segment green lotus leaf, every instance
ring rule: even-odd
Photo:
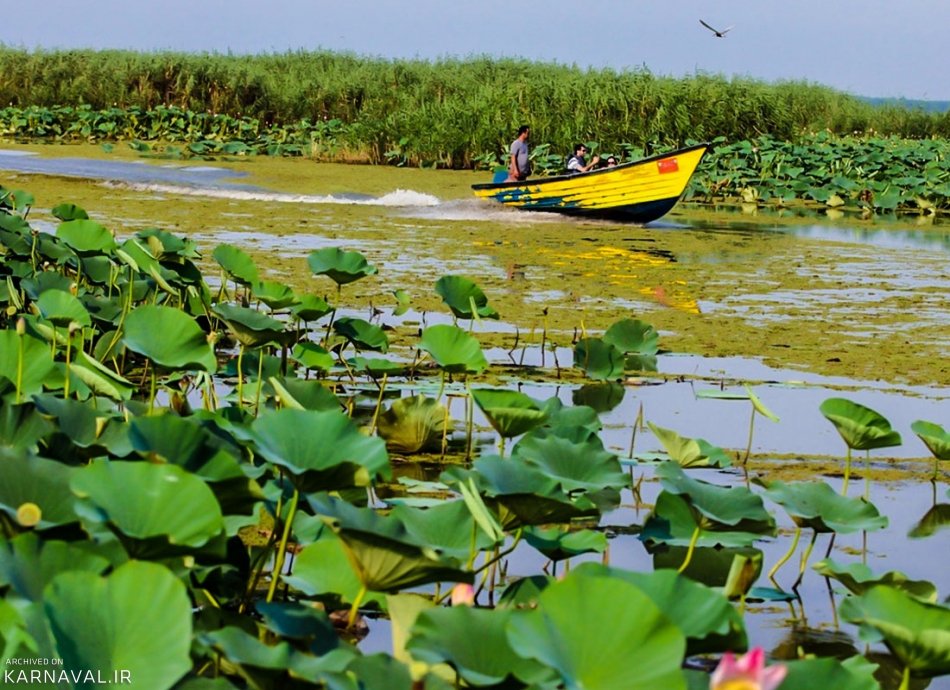
[[[709,519],[694,507],[688,497],[662,490],[656,501],[653,509],[638,538],[648,543],[658,543],[676,546],[685,546],[691,542],[698,527],[699,533],[695,543],[700,546],[734,547],[749,546],[764,535],[774,534],[775,529],[774,524],[758,519],[740,519],[737,524],[733,525]],[[729,513],[728,508],[719,507],[725,512]],[[730,519],[737,517],[730,514]],[[731,512],[742,513],[737,510]]]
[[[585,338],[578,341],[574,350],[574,366],[580,368],[591,378],[595,380],[613,380],[621,377],[625,370],[625,360],[622,352],[612,345],[599,338]]]
[[[536,608],[541,592],[548,586],[557,580],[554,576],[541,574],[541,575],[528,576],[517,579],[507,585],[498,601],[497,608]]]
[[[508,642],[518,655],[535,660],[557,671],[566,687],[590,690],[653,690],[660,687],[669,690],[685,690],[686,686],[681,666],[686,649],[685,636],[639,587],[618,578],[571,574],[564,580],[550,585],[541,592],[537,609],[512,617],[508,627]]]
[[[327,350],[320,346],[308,341],[304,341],[297,344],[294,348],[292,354],[293,358],[299,362],[302,366],[309,370],[329,371],[333,366],[335,362],[334,358]]]
[[[467,685],[479,687],[516,683],[515,678],[525,682],[539,681],[552,676],[551,672],[536,660],[523,658],[513,651],[508,641],[506,630],[511,619],[524,614],[511,609],[488,610],[469,607],[443,607],[421,611],[412,628],[407,648],[414,659],[431,664],[448,663]],[[472,644],[472,640],[478,640],[478,644]]]
[[[70,293],[55,289],[47,290],[41,294],[35,303],[41,317],[49,321],[58,327],[67,328],[73,323],[87,327],[91,325],[91,319],[87,310],[79,300]]]
[[[57,228],[56,234],[65,244],[78,253],[83,254],[96,254],[112,252],[118,247],[113,235],[108,229],[93,221],[86,219],[75,219],[62,222]]]
[[[269,308],[273,310],[280,310],[297,304],[299,300],[291,288],[285,284],[274,281],[265,281],[255,281],[251,287],[254,298],[265,304]]]
[[[292,575],[284,575],[281,580],[308,596],[321,598],[330,597],[338,600],[339,605],[350,605],[358,599],[362,585],[340,537],[330,529],[325,529],[314,542],[309,544],[296,556]],[[373,602],[379,604],[382,600],[382,595],[370,593],[363,601],[364,605]]]
[[[339,286],[377,273],[377,268],[369,264],[366,259],[361,253],[354,251],[344,251],[337,248],[331,247],[312,252],[308,257],[307,261],[312,272],[316,275],[326,275]]]
[[[201,369],[213,374],[216,370],[217,364],[214,350],[206,334],[191,317],[179,310],[167,307],[149,305],[138,308],[129,313],[124,326],[124,343],[128,349],[148,358],[159,366],[174,370]]]
[[[658,351],[658,342],[659,334],[651,324],[635,319],[624,319],[611,325],[604,334],[602,340],[606,343],[613,346],[623,354],[656,355]]]
[[[420,348],[429,354],[444,371],[452,373],[480,373],[489,365],[478,341],[474,336],[455,326],[442,324],[429,327],[422,332],[419,344]]]
[[[666,491],[684,496],[704,519],[717,524],[731,527],[741,525],[747,530],[756,525],[763,533],[774,533],[775,523],[771,515],[765,510],[761,497],[744,487],[723,487],[689,477],[678,464],[666,463],[657,467],[656,474]]]
[[[8,599],[0,599],[0,660],[4,661],[4,670],[9,670],[7,660],[14,658],[31,658],[38,657],[43,651],[29,630],[28,620],[30,616],[22,611],[21,607],[13,605],[13,596]],[[52,649],[52,643],[47,646]],[[0,213],[0,219],[4,214]]]
[[[937,591],[935,586],[929,581],[910,580],[904,573],[897,571],[890,571],[881,575],[875,575],[868,566],[862,563],[839,564],[832,559],[828,558],[817,563],[812,566],[820,575],[832,578],[842,583],[852,594],[861,595],[873,587],[879,585],[886,585],[903,591],[923,601],[935,603],[937,599]]]
[[[820,533],[834,532],[849,533],[860,531],[872,531],[885,528],[888,523],[888,518],[880,514],[875,506],[861,498],[850,498],[840,495],[824,482],[807,481],[787,483],[776,481],[768,483],[766,493],[775,502],[783,506],[798,527],[808,527]]]
[[[307,640],[312,651],[323,654],[339,646],[340,640],[325,611],[296,602],[270,602],[258,601],[255,605],[256,610],[260,613],[267,628],[282,637],[298,640]]]
[[[60,574],[46,588],[43,602],[57,649],[66,669],[90,669],[108,679],[119,678],[124,671],[132,684],[156,690],[168,690],[193,667],[190,655],[192,639],[192,604],[181,581],[162,565],[133,561],[120,566],[106,579],[90,572],[68,572]]]
[[[130,399],[137,388],[133,383],[115,373],[113,370],[88,355],[83,351],[78,351],[73,362],[70,367],[70,373],[78,379],[97,395],[104,396],[116,401],[125,401]]]
[[[726,579],[722,589],[723,594],[730,599],[739,599],[747,595],[751,591],[752,586],[761,574],[763,561],[762,552],[755,549],[752,553],[735,553]]]
[[[536,401],[520,391],[501,389],[476,388],[471,390],[472,398],[485,415],[494,429],[504,438],[511,438],[527,432],[543,423],[547,419],[547,414]]]
[[[54,271],[36,271],[28,278],[23,278],[20,283],[20,287],[30,299],[35,300],[44,292],[48,290],[57,290],[72,294],[76,284],[74,279],[70,277]]]
[[[936,460],[950,460],[950,434],[941,426],[934,423],[923,420],[917,420],[910,426],[914,432],[923,442],[934,456]]]
[[[397,289],[392,293],[396,300],[397,304],[392,313],[393,316],[401,316],[409,310],[411,302],[411,297],[405,290]]]
[[[629,474],[623,470],[615,455],[592,443],[574,443],[569,439],[557,436],[547,436],[542,438],[534,437],[526,438],[515,447],[512,456],[537,467],[544,473],[559,483],[563,490],[569,494],[577,491],[594,492],[606,489],[621,490],[630,486]]]
[[[341,410],[343,406],[340,400],[329,388],[319,381],[295,378],[271,377],[268,381],[269,386],[273,389],[275,396],[279,399],[281,406],[293,409],[320,410]]]
[[[525,541],[551,561],[558,561],[567,559],[586,553],[603,553],[607,547],[607,538],[603,532],[590,530],[570,531],[565,531],[559,528],[550,528],[530,527],[524,531]]]
[[[120,248],[116,250],[116,255],[122,262],[127,264],[135,271],[149,276],[154,279],[160,288],[172,294],[176,292],[168,280],[173,280],[173,273],[163,267],[147,247],[142,244],[138,239],[130,238],[123,243]]]
[[[289,668],[295,650],[287,641],[281,640],[274,644],[268,644],[238,627],[228,626],[217,630],[199,634],[199,640],[213,647],[227,660],[240,666],[248,666],[256,669],[285,670]]]
[[[747,649],[748,641],[742,617],[721,593],[672,570],[661,570],[649,573],[635,572],[605,566],[595,563],[585,563],[574,569],[575,575],[613,577],[632,583],[652,600],[655,605],[678,627],[687,639],[687,656],[698,654],[728,651],[741,651]]]
[[[383,329],[362,319],[347,317],[343,317],[333,322],[333,330],[359,348],[383,352],[388,351],[389,341]]]
[[[52,433],[55,429],[54,425],[38,412],[33,404],[18,404],[7,403],[0,406],[0,447],[16,450],[36,451],[40,440]]]
[[[130,420],[128,433],[132,448],[151,462],[161,462],[173,464],[210,482],[246,478],[240,464],[240,451],[237,446],[228,444],[192,418],[183,418],[170,413],[151,416],[136,417]]]
[[[409,365],[405,363],[379,358],[368,358],[360,356],[356,356],[348,360],[349,364],[354,370],[365,373],[371,377],[378,378],[384,375],[391,376],[397,376],[404,375],[409,367]]]
[[[755,411],[774,422],[780,421],[780,418],[771,411],[752,390],[747,384],[745,388]]]
[[[25,504],[33,504],[39,508],[39,521],[34,525],[33,530],[44,530],[77,522],[78,518],[73,508],[73,496],[70,490],[70,481],[77,470],[56,461],[34,456],[21,451],[0,449],[0,465],[3,469],[3,480],[0,484],[0,508],[12,521],[16,521],[18,510]]]
[[[847,445],[853,450],[867,450],[901,445],[902,440],[900,434],[892,430],[889,422],[875,411],[843,398],[829,398],[821,404],[820,411],[835,427]]]
[[[119,417],[101,406],[101,401],[90,400],[80,401],[49,394],[33,396],[37,409],[49,417],[56,420],[58,431],[67,437],[76,447],[94,449],[102,447],[104,441],[118,431],[121,436],[122,432],[119,428],[123,423]]]
[[[473,541],[473,533],[475,526],[475,519],[469,506],[462,500],[445,500],[439,504],[424,508],[399,505],[392,510],[391,515],[401,521],[406,530],[418,543],[430,546],[442,554],[460,559],[469,558],[473,547],[480,550],[488,549],[504,538],[503,533],[497,541],[484,530],[478,530]]]
[[[747,546],[697,546],[686,569],[681,574],[696,582],[701,583],[711,588],[717,588],[725,594],[732,596],[726,589],[735,564],[739,562],[761,564],[763,560],[763,552],[758,548]],[[679,546],[662,543],[651,544],[647,542],[646,546],[652,557],[654,570],[678,570],[684,561],[688,550],[688,546]]]
[[[222,243],[213,249],[212,256],[222,268],[227,276],[236,282],[246,286],[259,282],[259,272],[252,258],[244,251],[232,245]]]
[[[436,281],[435,290],[456,317],[464,319],[483,318],[498,319],[500,314],[488,305],[488,300],[484,292],[472,281],[461,276],[447,275]]]
[[[283,323],[258,311],[248,308],[230,304],[219,303],[212,307],[212,311],[226,323],[229,329],[243,346],[251,348],[257,348],[269,344],[283,342],[293,338],[293,334],[285,331]]]
[[[316,295],[303,295],[298,297],[298,303],[291,308],[291,313],[304,322],[314,321],[319,319],[333,311],[333,308],[329,306],[325,300]]]
[[[676,432],[648,422],[649,427],[660,441],[672,460],[683,467],[727,467],[731,465],[731,459],[722,448],[712,445],[703,439],[695,439],[682,437]]]
[[[398,517],[384,516],[369,508],[358,508],[344,501],[324,495],[307,497],[316,514],[320,515],[341,539],[362,585],[371,591],[390,592],[435,582],[473,582],[473,573],[463,570],[456,559],[443,556],[435,549],[413,537]]]
[[[136,237],[145,242],[153,256],[161,261],[169,259],[200,259],[195,241],[182,238],[166,231],[155,228],[149,228],[136,233]]]
[[[99,574],[111,565],[108,559],[94,553],[83,545],[54,540],[48,541],[41,540],[35,533],[29,532],[20,535],[13,540],[0,542],[0,586],[4,587],[8,586],[21,597],[33,601],[41,601],[45,586],[59,573],[69,571],[86,571]]]
[[[950,525],[950,504],[940,503],[931,507],[909,532],[908,536],[912,538],[922,538],[931,536],[942,529]]]
[[[21,395],[25,398],[31,394],[42,392],[44,383],[57,368],[48,345],[42,341],[27,334],[19,337],[14,329],[0,331],[0,377],[4,377],[15,385],[19,379],[21,387]],[[22,371],[19,370],[20,352],[22,346]]]
[[[337,489],[349,486],[366,486],[377,476],[388,477],[390,473],[389,459],[383,439],[363,435],[351,419],[338,410],[319,411],[285,409],[262,413],[251,425],[248,436],[256,445],[260,454],[269,461],[287,470],[298,489],[307,492],[324,488]]]
[[[913,675],[931,677],[950,673],[950,608],[941,605],[925,603],[898,589],[878,584],[859,596],[852,596],[843,601],[839,610],[844,619],[861,626],[872,629],[882,636],[889,649]]]
[[[60,221],[81,220],[88,220],[89,216],[83,208],[71,203],[63,203],[58,205],[51,210],[51,214]]]
[[[391,451],[401,453],[414,453],[425,450],[437,450],[441,445],[442,439],[451,425],[451,421],[444,406],[436,400],[420,394],[415,396],[400,398],[377,418],[377,432],[386,442],[387,448]]]
[[[817,688],[833,688],[837,690],[880,690],[881,686],[875,678],[874,673],[876,665],[867,663],[862,657],[853,657],[844,662],[831,658],[812,658],[782,662],[788,672],[780,686],[781,690],[813,690]],[[860,664],[854,663],[861,660]]]
[[[87,526],[103,525],[113,531],[133,557],[163,557],[191,552],[207,545],[225,531],[220,505],[205,481],[175,465],[96,460],[74,473],[70,483],[73,492],[78,498],[74,508]]]

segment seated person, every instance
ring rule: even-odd
[[[616,157],[612,156],[609,156],[606,163],[607,167],[612,167],[616,166],[618,162],[616,158]]]
[[[590,150],[583,144],[577,144],[574,151],[574,155],[570,157],[567,163],[567,174],[573,174],[587,172],[593,169],[600,160],[599,156],[594,156],[590,163],[587,162],[585,156]]]

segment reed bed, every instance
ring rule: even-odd
[[[0,102],[17,109],[62,107],[82,112],[179,110],[203,120],[192,125],[213,136],[214,125],[236,119],[245,130],[306,129],[318,126],[340,133],[332,157],[457,168],[471,167],[496,158],[506,147],[519,123],[531,123],[535,141],[548,143],[553,151],[566,151],[577,140],[597,142],[601,150],[621,151],[633,147],[645,152],[720,137],[737,142],[763,135],[790,141],[810,131],[827,131],[840,135],[872,131],[880,135],[916,138],[950,137],[950,113],[929,113],[893,105],[877,106],[824,86],[802,81],[767,83],[751,79],[699,73],[685,78],[659,77],[646,70],[584,69],[568,65],[482,57],[430,61],[381,59],[341,53],[296,51],[279,54],[239,55],[87,50],[29,51],[0,46]]]

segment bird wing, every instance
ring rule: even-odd
[[[715,32],[713,33],[718,33],[718,31],[701,19],[700,18],[700,23],[705,27],[711,31]]]
[[[728,32],[735,27],[733,26],[729,26],[729,27],[719,32],[719,33],[723,35]]]

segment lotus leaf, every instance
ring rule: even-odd
[[[57,290],[68,293],[75,289],[76,284],[73,278],[54,271],[36,271],[31,277],[22,279],[19,286],[30,299],[35,300],[44,292],[51,290]]]
[[[911,538],[922,538],[931,536],[942,529],[950,525],[950,504],[941,503],[933,505],[910,531],[908,534]]]
[[[319,319],[333,311],[333,308],[328,305],[325,300],[314,295],[303,295],[298,298],[299,303],[292,307],[291,311],[296,317],[305,322],[314,321]]]
[[[459,276],[448,275],[440,278],[435,285],[435,291],[443,300],[457,318],[467,319],[482,318],[498,319],[500,314],[488,305],[488,299],[484,293],[472,280]]]
[[[313,343],[304,341],[297,344],[293,350],[293,357],[302,365],[307,369],[314,369],[322,371],[329,371],[332,367],[334,363],[334,358],[327,350]]]
[[[246,286],[256,283],[260,280],[258,270],[252,258],[244,251],[232,245],[222,243],[213,249],[212,256],[232,280]]]
[[[23,397],[42,391],[44,383],[56,369],[49,347],[40,340],[29,335],[18,336],[15,330],[0,330],[0,377],[5,377],[15,386],[19,380]],[[22,347],[22,371],[19,370],[19,357],[20,347]]]
[[[927,447],[934,456],[934,480],[938,475],[938,461],[942,461],[950,460],[950,434],[941,426],[934,423],[923,420],[917,420],[910,427]]]
[[[910,580],[904,573],[897,571],[890,571],[881,575],[875,575],[867,565],[859,563],[840,564],[829,558],[816,563],[813,567],[820,575],[832,578],[842,583],[852,594],[860,595],[877,585],[886,585],[903,591],[923,601],[935,603],[937,599],[937,591],[935,586],[929,581]]]
[[[106,579],[89,572],[66,572],[56,576],[44,591],[44,607],[65,670],[90,669],[109,679],[119,679],[124,671],[132,683],[155,690],[167,690],[191,669],[192,606],[182,582],[163,566],[146,562],[133,561],[120,566]]]
[[[58,205],[51,210],[51,214],[58,219],[62,221],[79,220],[88,220],[89,216],[83,208],[71,203],[63,203]]]
[[[384,439],[389,450],[400,453],[414,453],[424,450],[438,449],[445,434],[452,423],[445,409],[437,400],[419,395],[397,399],[377,420],[377,429],[380,436]]]
[[[44,291],[35,302],[41,317],[62,328],[69,328],[73,323],[87,327],[91,325],[91,320],[88,312],[81,302],[72,294],[56,289]]]
[[[473,582],[473,573],[462,570],[456,559],[442,557],[437,550],[417,540],[397,517],[386,517],[369,508],[358,508],[338,499],[327,496],[307,497],[313,508],[341,538],[353,567],[363,586],[371,591],[388,592],[434,582]]]
[[[519,391],[500,389],[474,388],[471,392],[472,398],[485,415],[492,426],[503,438],[511,438],[522,434],[542,424],[547,419],[547,414],[536,401]]]
[[[578,491],[594,492],[604,489],[614,489],[619,490],[629,487],[630,481],[628,473],[624,472],[615,455],[591,443],[575,443],[568,439],[556,436],[549,436],[542,438],[533,438],[519,444],[515,449],[513,456],[539,468],[543,472],[560,484],[563,490],[569,494]]]
[[[844,662],[831,658],[810,658],[783,662],[787,669],[787,675],[780,686],[781,690],[813,690],[817,688],[833,688],[837,690],[880,690],[880,685],[874,675],[875,665],[866,663],[861,657],[854,657]],[[855,664],[855,660],[862,660],[863,664]]]
[[[337,489],[349,486],[366,486],[377,476],[389,477],[390,471],[389,460],[383,439],[362,435],[351,419],[338,410],[320,411],[286,409],[262,413],[252,424],[247,434],[264,458],[288,471],[297,488],[305,492],[328,488]]]
[[[875,411],[846,399],[840,398],[829,398],[820,405],[821,412],[835,427],[849,448],[857,450],[866,450],[901,445],[901,435],[892,429],[889,422]]]
[[[135,385],[88,355],[83,351],[78,351],[69,372],[95,393],[119,401],[129,400],[136,389]]]
[[[576,575],[611,577],[630,582],[650,598],[653,602],[681,631],[687,639],[687,655],[727,651],[741,651],[747,648],[748,642],[742,617],[721,593],[672,570],[661,570],[649,573],[635,572],[609,567],[594,563],[584,563],[573,571]]]
[[[840,495],[824,482],[813,482],[809,481],[788,483],[774,481],[767,485],[766,494],[777,503],[783,506],[795,523],[800,527],[808,527],[820,533],[834,532],[849,533],[860,531],[871,531],[885,528],[888,523],[887,517],[880,514],[875,506],[860,498],[848,498]]]
[[[212,308],[213,312],[220,317],[243,346],[251,348],[256,348],[273,343],[282,343],[291,340],[295,337],[291,332],[285,332],[283,323],[252,309],[235,305],[220,303]]]
[[[307,261],[312,272],[317,275],[326,275],[339,286],[353,282],[366,276],[376,274],[377,270],[375,266],[370,265],[361,253],[353,251],[346,251],[331,247],[312,252],[308,257]]]
[[[362,319],[347,317],[343,317],[333,322],[333,330],[359,348],[383,352],[387,352],[389,345],[389,341],[383,329]]]
[[[87,526],[104,525],[114,531],[131,556],[144,558],[161,557],[190,552],[205,546],[224,533],[224,523],[220,507],[211,490],[203,480],[175,465],[154,465],[149,463],[97,460],[75,472],[70,482],[73,493],[78,497],[75,509]]]
[[[600,413],[609,412],[618,406],[624,399],[626,391],[623,385],[613,381],[605,383],[581,386],[572,393],[572,401],[575,406],[586,406]]]
[[[639,587],[619,578],[571,574],[564,580],[550,585],[541,592],[537,609],[512,617],[507,629],[509,644],[518,655],[535,660],[557,672],[567,687],[591,690],[653,690],[660,687],[669,690],[686,690],[681,665],[687,647],[684,635]]]
[[[613,346],[623,354],[656,355],[658,350],[658,342],[659,334],[651,324],[635,319],[624,319],[615,323],[607,329],[602,338],[604,342]]]
[[[305,546],[295,559],[293,574],[283,576],[281,580],[308,596],[338,599],[341,605],[351,604],[358,599],[362,585],[340,537],[330,529],[325,529],[314,542]],[[370,593],[369,601],[382,602],[382,596]]]
[[[47,419],[37,412],[33,404],[18,404],[7,403],[0,405],[0,447],[21,450],[35,451],[39,441],[53,432],[55,427]]]
[[[402,505],[396,506],[390,514],[401,521],[407,531],[418,543],[430,545],[441,554],[461,559],[469,557],[473,547],[482,551],[494,546],[505,537],[485,530],[479,530],[473,540],[475,521],[469,505],[463,500],[445,500],[439,504],[424,508]]]
[[[44,542],[34,533],[25,533],[10,541],[0,542],[0,586],[8,586],[21,597],[34,601],[41,601],[45,586],[59,573],[69,571],[86,571],[98,574],[104,571],[110,564],[108,559],[94,553],[85,545],[53,540]]]
[[[613,380],[621,377],[625,370],[625,360],[622,352],[612,345],[599,338],[586,338],[578,341],[574,350],[574,366],[580,368],[591,378],[595,380]]]
[[[39,507],[40,519],[33,529],[44,530],[77,522],[78,518],[73,509],[73,497],[69,488],[71,479],[77,470],[55,461],[31,455],[24,452],[0,449],[0,463],[3,469],[3,480],[0,484],[0,510],[15,519],[20,506],[29,503]]]
[[[175,370],[197,368],[214,374],[217,366],[214,350],[207,336],[193,319],[181,311],[168,307],[146,305],[133,310],[126,319],[124,330],[124,342],[127,348],[152,360],[156,365]]]
[[[550,528],[530,527],[524,531],[525,541],[540,552],[551,561],[558,561],[567,559],[586,553],[603,553],[607,547],[607,539],[605,533],[591,530],[567,531],[557,528]]]
[[[237,627],[229,626],[199,635],[199,639],[219,651],[227,659],[236,665],[253,667],[257,669],[286,670],[291,666],[291,657],[296,653],[293,647],[286,641],[281,640],[274,644],[268,644]]]
[[[420,349],[426,351],[444,371],[452,373],[479,373],[487,367],[488,363],[477,339],[472,335],[453,325],[442,324],[429,327],[422,332],[419,344]]]
[[[656,473],[666,491],[686,497],[697,512],[701,514],[704,518],[720,525],[735,526],[742,524],[746,530],[757,525],[763,533],[773,533],[775,526],[774,519],[765,509],[760,497],[744,487],[727,488],[699,480],[692,479],[676,464],[669,463],[658,466]]]
[[[75,219],[62,222],[57,228],[56,234],[65,244],[78,253],[83,254],[92,254],[107,253],[115,250],[117,245],[113,234],[103,226],[93,221],[86,219]]]
[[[412,628],[407,647],[413,658],[430,664],[447,663],[455,670],[466,684],[477,686],[493,686],[518,679],[524,682],[541,681],[552,674],[536,660],[523,658],[513,651],[506,635],[507,626],[513,618],[524,614],[510,609],[487,610],[468,607],[433,608],[421,612]]]
[[[268,602],[258,601],[254,606],[262,616],[268,629],[283,637],[298,640],[306,640],[311,650],[319,654],[323,654],[339,646],[340,640],[326,613],[322,610],[295,602]]]
[[[377,378],[383,375],[394,376],[404,375],[408,368],[408,364],[393,361],[381,358],[367,358],[360,356],[356,356],[348,361],[351,367],[357,371],[364,372],[373,378]]]
[[[343,407],[339,398],[321,382],[296,378],[281,378],[271,377],[268,381],[282,407],[297,409],[318,410],[339,410]]]
[[[870,628],[880,635],[889,649],[913,675],[927,677],[950,674],[950,610],[945,606],[923,602],[896,588],[878,584],[859,596],[850,597],[840,604],[840,612],[843,618],[864,628]]]
[[[696,439],[686,438],[673,431],[648,422],[649,427],[660,441],[673,461],[684,467],[727,467],[731,465],[731,460],[724,450],[707,442],[703,439]]]

